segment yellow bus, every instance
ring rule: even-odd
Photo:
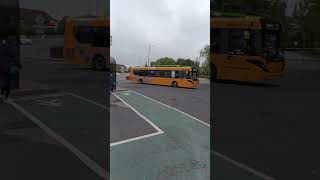
[[[110,22],[108,18],[102,17],[82,17],[76,18],[72,17],[67,19],[65,23],[64,43],[64,47],[63,51],[65,60],[70,63],[77,64],[85,64],[89,65],[93,68],[100,70],[106,69],[109,63],[110,59],[110,48],[111,44],[110,27]]]
[[[210,26],[211,30],[211,49],[210,47],[211,55],[211,79],[214,80],[221,79],[225,80],[246,81],[253,81],[278,79],[284,76],[284,72],[285,62],[281,52],[280,51],[280,40],[281,24],[259,17],[239,17],[217,16],[211,18]]]
[[[144,83],[149,84],[160,85],[176,87],[193,88],[197,88],[199,84],[198,76],[198,72],[197,70],[190,67],[166,66],[165,67],[161,66],[163,67],[130,67],[129,70],[130,74],[128,79],[135,83],[139,83],[142,84]]]

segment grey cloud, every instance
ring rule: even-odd
[[[144,64],[147,55],[149,42],[152,44],[151,49],[151,61],[161,57],[169,56],[177,59],[179,57],[195,59],[199,54],[200,49],[206,44],[209,44],[210,33],[209,24],[209,0],[174,0],[176,1],[164,0],[151,1],[149,0],[137,0],[133,1],[127,0],[113,0],[111,3],[111,33],[113,37],[113,44],[111,48],[111,55],[115,57],[119,63],[127,65],[139,65],[139,60],[141,56]]]

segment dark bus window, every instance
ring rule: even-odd
[[[75,26],[74,29],[74,33],[75,37],[79,42],[80,43],[84,43],[89,44],[87,43],[92,43],[93,39],[93,33],[94,29],[88,26]]]
[[[146,71],[144,70],[140,70],[139,72],[139,76],[146,76]]]
[[[159,71],[159,77],[167,77],[165,75],[165,71]]]
[[[231,52],[235,50],[238,51],[243,51],[243,41],[244,39],[243,32],[244,34],[243,30],[233,29],[229,31],[229,43],[228,48],[230,53]]]
[[[171,78],[171,71],[165,71],[165,77],[167,78]]]
[[[181,71],[180,74],[181,72],[180,77],[181,78],[186,78],[187,74],[186,76],[186,71]]]
[[[105,27],[96,27],[98,28],[94,28],[93,35],[93,46],[100,47],[109,47],[110,45],[109,39],[110,35],[109,29]]]
[[[155,77],[160,77],[160,71],[158,70],[156,71],[155,72]]]
[[[210,49],[211,52],[222,53],[223,53],[227,52],[228,46],[228,31],[230,30],[224,29],[214,29],[212,30],[211,30]]]
[[[150,77],[154,77],[155,76],[155,72],[156,71],[153,70],[149,71],[149,75]]]
[[[135,75],[139,75],[139,71],[138,70],[134,70],[133,73]]]
[[[180,78],[181,77],[180,72],[182,71],[175,71],[175,78]]]

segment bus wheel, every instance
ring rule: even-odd
[[[100,70],[106,69],[105,68],[105,61],[103,57],[102,56],[98,56],[97,58],[96,56],[94,63],[95,61],[95,69]]]
[[[139,79],[139,84],[143,84],[143,80],[141,79]]]
[[[178,87],[178,83],[175,81],[173,82],[172,83],[173,88],[174,87]]]

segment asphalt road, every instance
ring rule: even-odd
[[[58,107],[47,109],[43,109],[36,106],[40,103],[31,100],[21,101],[14,101],[19,105],[26,110],[36,119],[53,130],[57,134],[67,140],[84,154],[87,155],[103,168],[108,169],[109,158],[107,153],[109,128],[107,124],[109,119],[109,110],[101,108],[94,103],[102,104],[102,106],[107,106],[109,99],[107,93],[105,84],[106,72],[100,72],[85,68],[72,65],[68,65],[60,61],[42,59],[49,57],[49,50],[51,45],[55,45],[60,40],[52,39],[34,40],[34,45],[21,46],[21,60],[23,68],[21,74],[21,80],[25,80],[43,84],[53,89],[57,89],[61,92],[69,92],[80,96],[80,98],[70,99],[63,97],[60,100],[67,106],[57,111]],[[63,143],[55,138],[47,131],[33,120],[8,104],[2,104],[0,110],[6,119],[1,118],[0,134],[1,138],[0,148],[1,156],[0,171],[0,179],[103,179],[96,173],[74,152]],[[100,121],[99,123],[85,124],[92,118]],[[82,97],[93,102],[89,103],[81,99]],[[40,97],[36,100],[43,100]],[[94,129],[95,131],[88,133]]]
[[[200,87],[196,89],[176,88],[164,86],[159,86],[143,84],[136,84],[128,81],[122,80],[118,82],[118,86],[125,89],[129,89],[143,94],[154,99],[178,109],[191,115],[209,124],[210,124],[210,83],[205,80],[200,82]]]
[[[21,79],[39,83],[58,90],[61,92],[69,92],[103,106],[108,106],[109,98],[106,92],[106,72],[95,71],[87,68],[74,65],[70,65],[58,60],[48,60],[49,46],[57,44],[58,40],[34,40],[34,44],[30,46],[22,46],[21,53],[23,69],[21,75]],[[108,122],[108,111],[102,112],[94,105],[90,106],[83,101],[66,96],[60,96],[53,99],[41,98],[36,98],[35,100],[15,101],[17,105],[23,108],[32,115],[33,119],[37,119],[45,126],[51,129],[57,134],[68,140],[71,144],[88,154],[92,159],[97,161],[103,167],[103,163],[107,161],[108,156],[106,155],[105,159],[101,159],[100,151],[96,154],[90,150],[99,146],[95,140],[92,148],[88,147],[83,141],[90,141],[90,137],[82,140],[80,134],[87,134],[89,133],[91,124],[86,125],[88,117],[93,117],[93,112],[99,112],[93,118],[99,120]],[[143,87],[123,81],[119,81],[119,88],[135,90],[184,111],[191,112],[191,114],[204,121],[209,123],[209,84],[207,84],[197,90],[194,96],[195,90],[183,89],[177,89],[168,87],[148,86]],[[148,123],[130,108],[113,95],[110,98],[110,128],[105,127],[106,133],[110,130],[110,141],[111,145],[136,137],[147,136],[156,132],[155,128]],[[67,169],[70,167],[68,171],[56,170],[62,180],[65,177],[80,177],[84,179],[99,179],[99,177],[95,174],[86,166],[60,142],[57,141],[53,138],[49,137],[51,143],[60,145],[62,151],[59,156],[54,149],[51,156],[46,159],[48,164],[60,159],[61,165],[60,169]],[[44,134],[48,133],[33,123],[16,110],[12,109],[10,115],[15,114],[24,117],[23,123],[27,123],[32,124],[35,128],[31,132],[35,131]],[[38,101],[45,103],[56,103],[57,98],[63,104],[63,108],[59,107],[59,103],[52,106],[57,106],[50,109],[40,106]],[[57,164],[51,163],[50,167],[43,164],[42,168],[44,172],[49,172],[53,170],[52,166]],[[64,156],[70,156],[70,162],[77,165],[70,166],[70,163],[65,163],[61,158],[67,159]],[[32,156],[37,160],[37,153],[41,153],[41,149],[36,148]],[[9,157],[15,157],[17,152],[12,152],[5,150]],[[35,178],[31,172],[23,177]],[[203,102],[204,109],[199,108],[198,102]],[[100,134],[96,139],[101,139],[101,132],[90,133],[91,134]],[[28,158],[23,158],[24,162],[30,162]],[[98,122],[91,125],[96,125],[103,128]],[[6,177],[12,178],[14,174],[10,174]],[[195,107],[200,111],[192,111]],[[15,174],[16,177],[20,177],[20,174]],[[80,124],[74,123],[78,120]],[[39,176],[43,178],[44,173]],[[31,171],[28,168],[24,171]],[[9,120],[13,122],[15,118]],[[105,140],[107,146],[108,139]]]
[[[211,111],[214,116],[213,139],[213,148],[218,152],[222,153],[235,160],[277,179],[283,180],[320,179],[320,145],[319,141],[320,137],[319,126],[320,86],[319,82],[320,76],[320,61],[297,61],[288,59],[285,77],[280,80],[270,81],[258,84],[259,83],[218,82],[212,84],[211,93],[213,101],[211,103]],[[300,57],[295,55],[297,53],[290,53],[290,57]]]
[[[214,150],[254,169],[277,179],[320,179],[319,158],[320,147],[318,141],[320,134],[318,130],[318,108],[320,104],[320,97],[318,93],[320,88],[318,81],[320,74],[320,65],[313,56],[311,61],[304,57],[300,62],[300,54],[290,53],[286,57],[292,57],[292,61],[288,62],[286,77],[280,80],[257,84],[229,82],[222,82],[211,84],[205,82],[197,89],[187,89],[158,86],[133,84],[126,81],[119,81],[118,87],[135,91],[185,112],[209,124],[211,111],[213,130],[213,146]],[[80,176],[84,179],[100,179],[90,169],[81,163],[79,159],[55,140],[46,136],[43,131],[13,109],[7,106],[0,109],[5,113],[18,116],[8,120],[1,126],[2,138],[2,153],[9,157],[8,161],[15,162],[16,159],[25,162],[32,161],[41,164],[41,172],[50,172],[54,170],[58,176],[65,173],[64,177],[76,177]],[[35,81],[63,91],[67,91],[106,106],[108,101],[105,84],[105,73],[62,63],[58,61],[53,61],[42,59],[49,57],[48,44],[60,44],[59,40],[50,40],[50,43],[38,39],[33,46],[25,46],[22,50],[22,56],[23,70],[21,75],[22,79]],[[112,95],[111,98],[110,140],[112,143],[142,135],[154,133],[154,129],[129,108]],[[11,128],[10,123],[20,127],[32,127],[31,134],[29,142],[45,142],[46,152],[52,152],[43,163],[43,156],[36,156],[44,151],[41,147],[28,151],[27,146],[34,148],[35,144],[18,144],[23,153],[12,151],[18,145],[14,143],[10,148],[7,143],[17,142],[16,138],[8,137],[8,132]],[[13,174],[8,170],[7,177],[32,177],[31,167],[23,169],[24,165],[19,167],[29,173]],[[37,133],[46,138],[33,140]],[[46,173],[38,173],[39,177],[43,177]],[[7,168],[11,167],[2,164],[1,168]],[[221,172],[224,168],[216,168]],[[217,163],[222,159],[216,158]],[[61,166],[54,169],[57,164]],[[56,155],[59,148],[60,154]],[[23,137],[27,136],[24,131]],[[126,121],[129,117],[131,121]],[[130,127],[130,131],[125,127]],[[106,120],[108,119],[106,111]],[[54,144],[59,146],[50,146]]]

